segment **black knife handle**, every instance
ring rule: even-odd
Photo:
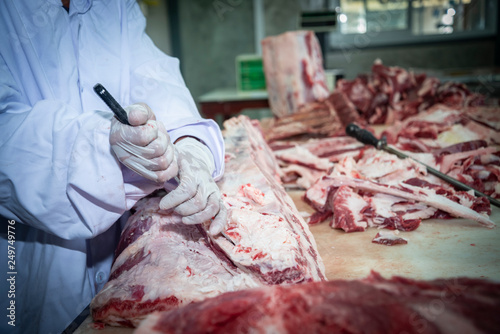
[[[375,137],[372,133],[367,130],[361,128],[355,124],[351,123],[345,129],[346,134],[356,139],[362,143],[367,145],[371,145],[377,148],[377,149],[381,149],[383,145],[383,141],[380,140]]]
[[[126,112],[120,105],[106,89],[99,83],[93,87],[94,90],[101,98],[106,104],[113,112],[118,120],[122,123],[126,125],[130,125]]]

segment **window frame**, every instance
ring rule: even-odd
[[[330,31],[325,37],[325,43],[328,51],[339,51],[351,49],[364,49],[382,47],[399,46],[445,42],[449,42],[474,39],[495,37],[497,33],[498,17],[498,2],[493,0],[485,0],[485,16],[484,29],[480,30],[454,32],[447,34],[429,34],[415,35],[413,32],[413,11],[412,0],[408,0],[407,29],[384,31],[368,31],[365,33],[358,33],[342,34],[339,30],[338,25],[335,31]],[[366,1],[364,3],[366,7]]]

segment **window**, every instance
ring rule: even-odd
[[[328,9],[337,13],[337,26],[327,35],[327,42],[329,50],[409,44],[494,36],[496,32],[498,5],[497,1],[491,0],[418,0],[409,1],[397,0],[343,0],[331,1],[326,0]]]

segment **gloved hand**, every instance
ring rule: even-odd
[[[122,124],[114,117],[111,123],[110,140],[111,147],[120,162],[143,177],[157,182],[162,183],[176,176],[178,172],[178,166],[176,160],[176,151],[164,126],[161,121],[156,121],[155,115],[146,104],[134,104],[124,108],[127,113],[130,126]]]
[[[212,154],[204,144],[192,138],[184,138],[175,144],[178,156],[177,160],[179,167],[179,185],[162,199],[159,205],[161,209],[169,209],[174,208],[174,211],[183,217],[182,222],[186,224],[196,224],[204,222],[214,218],[210,225],[209,234],[216,235],[222,231],[226,224],[227,218],[227,211],[222,201],[220,191],[212,176],[215,167]]]

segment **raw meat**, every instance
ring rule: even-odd
[[[477,122],[494,129],[500,132],[500,118],[499,107],[494,107],[482,106],[480,107],[472,107],[467,109],[466,115],[470,118]]]
[[[225,196],[230,218],[224,236],[214,237],[213,242],[224,251],[236,265],[255,274],[268,284],[291,283],[325,279],[323,264],[316,247],[314,239],[306,223],[280,183],[279,168],[270,149],[265,142],[259,130],[245,117],[231,118],[224,123],[226,151],[235,153],[235,157],[226,161],[226,173],[218,185]]]
[[[319,218],[329,218],[333,213],[333,218],[329,224],[334,228],[342,228],[345,232],[363,231],[368,227],[373,226],[406,231],[414,230],[419,226],[422,219],[435,218],[466,217],[477,221],[488,227],[493,227],[492,222],[487,218],[491,211],[487,198],[477,198],[467,192],[454,190],[447,184],[431,175],[427,175],[425,167],[411,159],[400,159],[383,151],[378,151],[372,148],[363,152],[363,157],[357,161],[349,157],[342,160],[335,165],[333,171],[319,179],[306,191],[304,198],[319,214],[310,216],[309,223],[317,223]]]
[[[497,332],[500,327],[500,319],[498,315],[500,308],[500,284],[485,280],[464,278],[442,279],[427,281],[412,280],[400,277],[385,279],[373,271],[370,276],[363,280],[341,280],[306,283],[294,286],[274,286],[227,293],[168,312],[154,313],[147,318],[136,331],[135,334],[184,333],[298,333],[408,333],[431,334],[492,333]]]
[[[307,189],[312,186],[317,179],[324,175],[324,171],[320,171],[305,167],[300,165],[294,164],[290,164],[281,168],[284,175],[282,179],[284,183],[285,190],[287,187],[297,189]],[[291,186],[287,186],[287,182],[291,183]]]
[[[299,108],[297,113],[288,115],[273,119],[268,131],[266,132],[265,137],[268,143],[278,140],[288,138],[294,138],[306,135],[310,138],[313,137],[325,137],[333,135],[342,131],[343,126],[332,104],[331,104],[328,99],[320,102],[313,102]]]
[[[334,219],[330,225],[334,228],[341,228],[346,232],[364,231],[368,225],[367,220],[363,215],[364,210],[369,209],[369,204],[360,196],[347,186],[340,186],[333,195],[331,206],[334,208]]]
[[[338,188],[342,186],[348,186],[352,188],[375,193],[382,193],[398,197],[404,199],[422,203],[449,213],[454,217],[467,218],[476,221],[482,225],[489,228],[495,227],[495,224],[490,220],[486,214],[481,214],[467,207],[438,194],[433,189],[415,186],[406,183],[392,186],[383,185],[370,181],[341,176],[334,176],[332,177],[324,177],[322,181],[327,181],[328,185],[327,188]]]
[[[442,83],[436,78],[428,77],[424,74],[416,74],[399,67],[388,67],[383,65],[379,59],[373,65],[371,74],[363,74],[352,80],[338,80],[335,92],[344,94],[356,108],[351,113],[359,116],[370,124],[390,124],[407,118],[427,109],[436,104],[443,104],[455,108],[461,108],[467,106],[484,104],[484,96],[470,92],[465,85],[451,82]]]
[[[161,197],[154,197],[143,201],[137,208],[137,212],[129,219],[122,235],[109,281],[91,303],[91,309],[94,321],[121,326],[136,326],[140,320],[153,311],[171,309],[226,292],[269,284],[296,283],[325,280],[324,267],[313,237],[290,197],[286,193],[279,182],[280,178],[279,168],[261,133],[247,117],[242,116],[225,122],[226,167],[224,177],[219,183],[228,212],[228,223],[222,234],[215,237],[208,237],[207,233],[209,222],[196,226],[182,224],[179,216],[167,211],[160,210],[158,204]]]
[[[262,285],[257,278],[240,270],[220,254],[214,252],[196,226],[182,224],[180,216],[159,210],[160,197],[155,197],[142,202],[137,208],[137,211],[129,220],[121,238],[121,244],[117,250],[119,254],[114,263],[109,280],[92,302],[91,308],[94,321],[103,322],[110,325],[134,327],[148,314],[154,311],[170,309],[222,293]]]
[[[372,243],[382,244],[384,245],[391,246],[401,244],[407,244],[409,241],[405,238],[398,236],[396,232],[398,232],[397,230],[395,231],[381,231],[377,233],[377,234],[372,241]]]
[[[263,63],[270,106],[273,113],[278,118],[295,113],[304,104],[326,99],[329,93],[326,82],[320,45],[313,31],[293,31],[279,35],[265,38],[262,42]]]
[[[472,118],[469,114],[470,109],[456,110],[440,105],[436,105],[427,111],[389,127],[383,134],[392,145],[418,160],[423,162],[494,198],[500,198],[500,190],[498,186],[500,182],[500,132],[494,128],[495,123],[492,108],[472,108]],[[472,119],[493,120],[490,125],[476,122]],[[496,112],[500,114],[500,110],[496,108]]]
[[[489,145],[496,144],[500,144],[500,132],[490,127],[483,125],[472,120],[467,115],[467,109],[461,110],[454,109],[443,105],[436,105],[426,111],[409,118],[402,122],[397,122],[385,130],[382,135],[386,137],[388,143],[395,145],[400,149],[417,152],[428,152],[463,142],[479,140],[483,140]],[[479,117],[479,112],[476,112],[476,116]]]
[[[274,153],[277,159],[290,163],[296,163],[316,170],[320,170],[328,172],[332,169],[333,165],[328,159],[318,157],[312,153],[307,149],[301,146],[295,146],[295,147],[282,150],[276,151]]]

